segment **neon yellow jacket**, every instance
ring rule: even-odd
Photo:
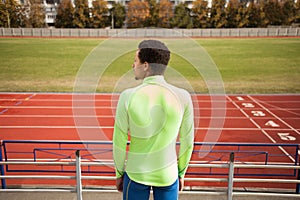
[[[151,76],[145,78],[143,82],[140,86],[123,91],[120,96],[116,112],[113,140],[113,153],[117,178],[122,177],[125,171],[132,180],[142,184],[154,186],[167,186],[173,184],[178,177],[183,178],[185,174],[192,154],[194,137],[194,121],[192,100],[190,94],[186,91],[171,85],[165,81],[163,76]],[[179,138],[180,144],[179,153],[176,152],[176,143],[178,136],[178,132],[180,136]],[[129,149],[127,147],[128,138],[130,141]]]

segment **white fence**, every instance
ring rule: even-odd
[[[134,37],[200,37],[300,37],[300,28],[294,28],[290,27],[288,28],[257,28],[215,29],[161,29],[157,28],[141,29],[67,29],[45,28],[0,28],[0,37]]]
[[[228,182],[227,192],[207,192],[210,193],[214,193],[214,195],[226,195],[228,200],[232,200],[234,196],[259,196],[293,198],[300,198],[299,189],[300,180],[284,179],[270,179],[248,178],[234,178],[234,169],[241,168],[249,168],[256,169],[260,168],[269,169],[291,169],[300,170],[300,166],[288,165],[258,165],[236,164],[234,162],[234,153],[230,153],[230,159],[228,164],[190,164],[189,167],[204,168],[210,167],[211,168],[228,168],[228,178],[185,178],[185,181],[218,182]],[[0,162],[0,165],[67,165],[71,165],[76,166],[76,174],[72,176],[54,175],[4,175],[0,176],[0,179],[68,179],[76,179],[76,187],[69,189],[57,189],[53,188],[47,189],[0,189],[0,192],[64,192],[68,192],[72,191],[77,193],[77,200],[82,200],[82,192],[96,192],[93,190],[83,189],[81,182],[84,179],[113,180],[115,180],[115,177],[109,176],[97,176],[93,175],[83,176],[81,174],[81,166],[95,166],[112,165],[112,163],[107,163],[91,162],[81,161],[80,152],[78,149],[76,152],[76,162],[30,162],[4,161]],[[233,182],[265,182],[293,184],[297,184],[296,193],[294,194],[289,193],[271,192],[235,192],[233,186]]]

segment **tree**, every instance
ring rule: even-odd
[[[269,23],[269,21],[267,17],[264,9],[265,3],[266,2],[260,2],[259,6],[260,14],[260,20],[261,18],[260,22],[259,27],[267,27],[267,26]]]
[[[113,22],[113,27],[116,28],[121,28],[123,25],[126,18],[126,11],[124,6],[120,3],[113,3],[113,6],[111,10],[110,11],[111,15],[110,13],[110,21]],[[113,17],[113,21],[112,19]]]
[[[296,8],[294,2],[294,0],[284,0],[282,4],[283,21],[282,22],[283,25],[291,25],[295,19],[296,13]]]
[[[90,27],[90,13],[88,5],[88,0],[74,0],[75,5],[74,18],[73,23],[75,28],[86,28]]]
[[[225,27],[228,28],[237,28],[239,23],[241,20],[242,19],[240,15],[239,17],[240,11],[239,13],[240,8],[240,4],[239,0],[230,0],[228,3],[226,9],[225,7],[226,18],[226,22]]]
[[[159,4],[159,19],[158,26],[164,28],[170,28],[171,26],[170,21],[173,16],[172,3],[168,0],[161,0]]]
[[[10,27],[10,20],[6,6],[4,2],[0,1],[0,27]]]
[[[267,1],[262,3],[261,5],[261,9],[263,22],[262,26],[275,25],[281,25],[283,20],[282,17],[283,15],[281,7],[278,1],[276,0],[267,0]]]
[[[27,27],[34,28],[41,28],[46,26],[45,17],[46,17],[45,10],[42,4],[41,4],[39,0],[30,0],[27,8],[28,18],[26,24]]]
[[[60,28],[74,28],[74,23],[73,25],[74,18],[74,14],[75,10],[71,1],[72,0],[62,0],[62,1],[59,5],[57,11],[56,19],[55,23],[55,27]]]
[[[175,7],[174,16],[172,21],[172,25],[173,27],[182,28],[192,28],[193,26],[192,24],[192,20],[190,16],[190,9],[188,9],[184,3],[180,3]]]
[[[226,17],[225,8],[226,0],[212,0],[211,14],[210,17],[210,23],[213,28],[221,28],[225,27],[226,21]]]
[[[246,12],[245,17],[247,21],[246,27],[252,28],[257,27],[261,24],[260,21],[260,10],[257,4],[252,1],[251,1],[246,9]]]
[[[0,2],[0,27],[14,28],[22,26],[24,24],[23,20],[21,13],[21,6],[14,0],[6,0],[5,2],[1,1]]]
[[[297,0],[296,5],[295,3],[295,7],[296,11],[295,12],[294,23],[300,23],[300,0]]]
[[[146,18],[144,26],[147,27],[156,27],[158,26],[159,18],[159,6],[157,2],[155,1],[157,0],[146,0],[147,4],[148,2],[149,10],[149,16]]]
[[[128,27],[133,28],[139,28],[144,27],[145,22],[148,17],[150,16],[150,12],[148,3],[143,1],[137,0],[133,0],[128,3],[127,12],[126,17],[127,15],[127,23]]]
[[[93,7],[91,9],[92,18],[91,21],[91,27],[96,28],[102,28],[106,27],[109,23],[108,12],[109,11],[107,7],[107,2],[103,0],[97,0],[92,2]]]
[[[193,19],[193,26],[196,28],[207,28],[208,26],[208,18],[209,20],[208,11],[208,2],[205,0],[197,0],[193,2],[192,15]]]
[[[246,12],[247,6],[246,8],[246,3],[239,3],[238,12],[236,18],[237,28],[242,28],[246,27],[246,26],[248,23],[248,19],[246,17]]]

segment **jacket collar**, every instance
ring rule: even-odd
[[[166,83],[165,78],[164,80],[164,76],[160,75],[154,75],[156,76],[151,76],[144,78],[143,83],[146,84],[151,84],[164,83],[162,84]]]

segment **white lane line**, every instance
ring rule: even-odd
[[[13,108],[24,109],[112,109],[116,107],[106,106],[2,106],[2,108],[15,109]]]
[[[106,99],[77,99],[75,100],[67,98],[65,99],[51,99],[53,98],[45,99],[38,99],[31,97],[27,97],[25,98],[12,98],[14,99],[4,98],[0,99],[0,102],[12,102],[28,100],[30,99],[31,102],[107,102],[118,101],[118,98]],[[273,103],[284,103],[281,101],[268,101],[268,103],[265,102],[261,100],[257,100],[257,101],[262,102],[268,104],[273,107],[276,108],[277,106],[270,104]],[[200,102],[211,102],[211,100],[201,99],[192,99],[193,101]],[[283,102],[288,104],[291,103],[299,103],[299,101],[285,101]],[[248,100],[239,100],[239,98],[237,97],[239,102],[240,101],[251,102]],[[222,100],[214,100],[214,102],[222,102]]]
[[[7,126],[1,126],[0,124],[0,130],[3,129],[72,129],[77,128],[90,129],[97,128],[102,127],[100,128],[111,129],[115,127],[111,126],[100,126],[102,125],[96,126],[85,126],[67,125],[60,126],[54,125],[37,125],[35,126],[31,125]],[[201,127],[197,127],[199,128],[195,128],[195,130],[217,130],[234,131],[261,131],[260,129],[256,128],[217,128]],[[291,130],[289,129],[280,129],[278,130],[284,131]],[[275,129],[271,129],[269,130],[273,130]]]
[[[112,115],[74,115],[53,115],[49,114],[43,115],[29,115],[23,114],[25,115],[18,115],[9,114],[5,115],[0,115],[0,118],[78,118],[76,117],[85,118],[90,118],[94,117],[101,118],[113,118],[116,116]]]
[[[300,136],[300,132],[286,122],[272,112],[267,108],[257,101],[252,97],[248,95],[247,95],[251,100],[257,104],[266,111],[274,117],[284,124],[292,130],[299,134]]]
[[[0,106],[2,108],[12,109],[16,108],[21,109],[75,109],[73,110],[80,109],[114,109],[117,107],[107,106]],[[211,107],[203,108],[195,107],[194,110],[211,110],[213,109]],[[225,109],[221,107],[219,108],[213,108],[215,110],[223,110]],[[234,108],[228,108],[228,110],[234,110]]]
[[[69,103],[74,102],[74,103],[81,102],[117,102],[118,100],[119,99],[115,97],[111,99],[92,99],[88,98],[84,99],[67,99],[69,98],[63,99],[30,99],[31,103],[32,102],[71,102]],[[12,99],[2,98],[4,99],[0,99],[0,102],[4,102],[9,101],[13,102],[16,101],[23,101],[25,100],[23,99],[19,99],[21,98],[16,99]],[[193,102],[198,103],[200,102],[205,103],[209,103],[213,102],[211,100],[207,100],[203,99],[204,100],[198,99],[192,99]],[[221,100],[212,100],[215,102],[224,102]],[[30,100],[28,99],[24,99],[26,100]]]
[[[87,99],[87,100],[82,99],[80,100],[64,99],[30,99],[30,102],[74,102],[72,101],[77,102],[107,102],[118,101],[118,99],[99,99],[91,100]],[[2,101],[14,101],[12,102],[16,101],[16,102],[20,101],[24,101],[24,99],[0,99],[0,103]]]
[[[1,111],[0,114],[0,118],[78,118],[91,118],[95,117],[100,118],[115,118],[115,115],[76,115],[78,114],[70,115],[64,115],[52,114],[54,115],[48,114],[43,115],[37,114],[38,115],[30,114],[19,115],[15,114],[1,114]],[[212,119],[212,117],[210,116],[203,116],[199,115],[201,116],[194,116],[195,119]],[[240,119],[240,117],[230,116],[228,116],[225,118],[230,119]],[[216,119],[223,119],[224,117],[213,117]]]
[[[33,102],[52,102],[105,102],[118,101],[118,98],[106,99],[92,99],[89,98],[85,99],[75,99],[77,100],[71,99],[29,99]],[[25,99],[12,99],[2,98],[4,99],[0,99],[0,103],[2,101],[22,101]],[[211,102],[211,100],[191,99],[194,101],[199,102]],[[214,102],[222,102],[222,100],[214,100]]]
[[[276,140],[273,139],[265,130],[266,129],[261,128],[245,111],[239,106],[229,97],[227,95],[227,97],[231,103],[232,102],[248,119],[262,132],[262,133],[274,143],[277,144]],[[279,146],[278,147],[279,149],[294,163],[295,163],[295,159],[291,156],[290,155],[283,147]]]
[[[77,126],[73,125],[69,126],[54,126],[48,125],[50,126],[44,125],[46,126],[0,126],[0,130],[3,129],[72,129],[76,128],[83,129],[100,129],[98,128],[107,129],[111,129],[115,127],[111,126],[81,126]]]

